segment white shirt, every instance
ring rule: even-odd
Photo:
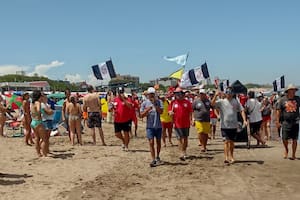
[[[250,113],[249,118],[249,122],[251,123],[258,122],[262,120],[262,115],[260,110],[261,108],[261,104],[257,99],[253,98],[249,99],[248,99],[245,105]]]

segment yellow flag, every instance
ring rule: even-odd
[[[182,68],[172,73],[169,77],[173,78],[178,79],[180,80],[182,75],[184,71],[184,68]]]

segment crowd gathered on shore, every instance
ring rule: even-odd
[[[120,140],[121,150],[127,152],[130,148],[130,140],[138,135],[138,122],[139,118],[146,124],[145,135],[149,142],[150,156],[151,156],[150,167],[154,167],[164,163],[160,155],[162,147],[173,146],[175,142],[172,135],[175,133],[179,149],[178,158],[184,162],[188,157],[188,152],[190,128],[195,128],[199,139],[199,153],[206,153],[208,141],[216,139],[216,131],[219,126],[224,144],[224,164],[231,164],[235,162],[234,154],[235,140],[239,131],[243,129],[249,129],[251,135],[261,147],[267,146],[269,140],[273,139],[270,128],[271,120],[276,124],[278,138],[281,138],[283,145],[283,159],[296,160],[297,143],[299,131],[299,113],[300,99],[296,94],[298,88],[291,84],[281,92],[275,92],[270,96],[265,96],[261,93],[248,90],[248,94],[237,93],[230,86],[223,91],[199,88],[195,90],[184,90],[178,86],[172,87],[166,92],[159,92],[157,87],[149,87],[140,98],[135,91],[126,95],[124,87],[120,87],[115,90],[107,91],[105,105],[100,100],[99,94],[92,86],[88,86],[88,93],[83,97],[72,95],[70,90],[65,90],[65,98],[62,105],[61,119],[65,124],[71,145],[84,145],[82,137],[83,128],[91,133],[92,143],[96,144],[96,137],[98,131],[102,146],[106,146],[105,139],[105,130],[101,129],[104,121],[111,124],[116,137]],[[49,143],[51,130],[53,132],[53,116],[55,108],[48,98],[46,94],[36,89],[30,94],[26,92],[22,95],[21,115],[20,120],[24,129],[24,136],[25,144],[30,146],[34,145],[38,156],[45,157],[50,153]],[[0,95],[0,135],[4,136],[4,128],[9,115],[12,111],[7,102],[4,95]],[[108,112],[104,115],[102,111],[104,106],[108,107]],[[292,140],[291,152],[289,152],[289,140]]]

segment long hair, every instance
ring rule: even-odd
[[[37,90],[35,90],[34,92],[33,90],[32,97],[32,103],[34,103],[39,100],[42,95],[41,91]]]

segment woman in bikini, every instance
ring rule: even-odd
[[[40,91],[36,90],[34,90],[32,96],[32,104],[30,109],[31,111],[31,115],[32,119],[31,123],[31,127],[34,131],[35,135],[36,142],[35,140],[36,150],[39,157],[45,156],[46,157],[47,156],[46,141],[46,132],[44,127],[42,123],[41,111],[41,107],[42,95]]]
[[[71,144],[74,145],[75,145],[75,141],[74,140],[75,136],[75,132],[77,135],[79,144],[82,145],[81,130],[81,119],[82,113],[80,104],[77,101],[76,97],[72,96],[71,95],[70,102],[72,102],[68,104],[66,109],[66,113],[69,117],[69,124],[70,130]]]
[[[4,105],[4,101],[1,95],[0,96],[0,136],[4,136],[4,127],[6,119],[6,113],[8,110],[9,109],[5,106],[7,105]]]
[[[34,143],[31,136],[31,127],[30,125],[32,120],[31,117],[30,112],[30,108],[29,93],[24,93],[22,99],[23,97],[22,107],[24,115],[23,119],[22,120],[23,125],[24,129],[25,139],[25,144],[30,146]]]

